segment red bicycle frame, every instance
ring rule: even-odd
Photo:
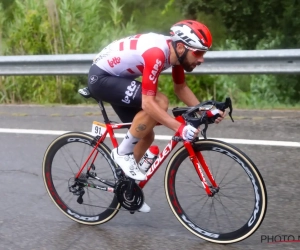
[[[190,142],[184,141],[183,143],[185,147],[189,154],[190,160],[191,160],[200,179],[204,188],[209,196],[213,195],[212,194],[210,187],[217,188],[218,187],[208,166],[207,165],[203,156],[200,152],[195,152]],[[123,123],[113,124],[109,122],[104,125],[106,129],[102,135],[101,135],[89,156],[80,169],[76,176],[77,179],[85,167],[92,157],[93,157],[92,163],[88,170],[90,170],[98,154],[97,148],[99,144],[105,140],[107,135],[109,135],[114,148],[118,147],[118,143],[115,136],[114,131],[115,130],[126,128],[130,128],[131,123]],[[172,151],[175,147],[177,145],[178,141],[171,139],[164,149],[159,155],[158,157],[148,170],[146,174],[148,180],[140,181],[139,184],[140,188],[143,188],[152,177]],[[179,116],[174,119],[184,124],[184,120],[182,116]],[[205,178],[204,172],[212,185],[213,186],[209,186]],[[177,131],[174,136],[178,138],[179,134]],[[202,168],[204,170],[203,174]]]

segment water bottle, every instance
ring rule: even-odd
[[[154,162],[158,156],[159,152],[159,150],[158,146],[154,145],[153,145],[149,147],[149,148],[146,152],[142,158],[139,163],[139,168],[144,171],[147,172],[147,171],[151,166]]]

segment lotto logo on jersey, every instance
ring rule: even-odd
[[[152,70],[150,76],[149,74],[149,79],[154,83],[152,84],[156,84],[157,78],[158,77],[157,74],[161,65],[162,65],[162,62],[158,59],[156,59],[156,62]]]
[[[122,98],[122,102],[125,102],[123,103],[129,104],[131,102],[130,98],[134,99],[135,95],[134,94],[135,89],[136,91],[139,89],[136,90],[137,87],[135,80],[134,82],[133,80],[129,86],[127,86],[127,90],[125,92],[125,96],[123,100]]]
[[[111,59],[113,60],[107,60],[108,63],[111,68],[112,68],[116,65],[120,63],[121,58],[119,57],[115,57],[113,58]]]

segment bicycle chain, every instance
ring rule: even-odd
[[[94,205],[89,204],[82,202],[81,204],[89,206],[102,208],[115,210],[124,211],[134,212],[141,208],[144,202],[144,195],[142,190],[135,182],[132,190],[133,194],[131,195],[133,196],[131,200],[129,200],[126,196],[126,191],[127,191],[130,180],[129,180],[125,178],[120,178],[117,183],[116,186],[115,190],[115,194],[117,197],[118,201],[124,209],[117,209],[109,207]]]

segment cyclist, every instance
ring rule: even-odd
[[[173,130],[178,131],[184,140],[191,141],[197,136],[199,130],[189,125],[184,125],[174,119],[167,113],[168,105],[168,98],[158,90],[158,77],[163,70],[172,67],[172,75],[174,83],[174,91],[178,98],[188,106],[196,106],[199,101],[185,82],[185,71],[192,72],[194,68],[204,62],[203,56],[212,45],[212,37],[208,28],[202,23],[192,20],[184,20],[172,25],[170,32],[171,36],[166,36],[154,33],[140,34],[124,38],[113,42],[103,49],[95,58],[89,72],[88,86],[91,93],[95,98],[110,103],[122,122],[132,122],[132,125],[118,148],[112,150],[111,157],[122,169],[127,176],[136,180],[146,180],[146,175],[141,172],[137,164],[150,146],[154,139],[154,127],[158,122]],[[209,114],[215,118],[216,123],[220,122],[225,115],[221,110],[214,110]],[[139,211],[144,212],[149,212],[150,208],[145,202]],[[142,75],[141,83],[135,79]]]

